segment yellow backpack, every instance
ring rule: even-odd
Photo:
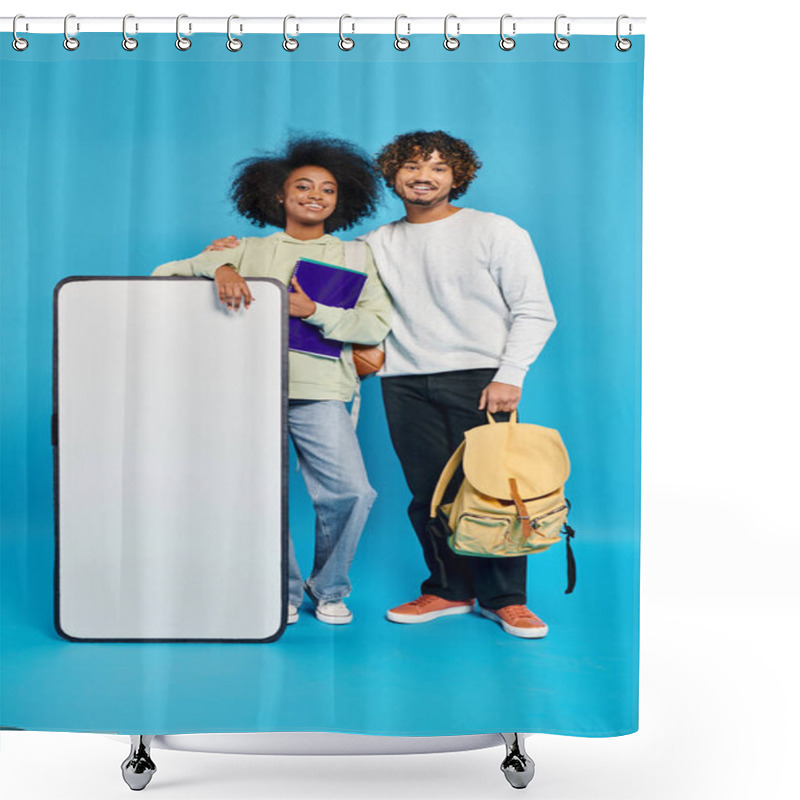
[[[564,494],[564,485],[570,473],[569,455],[557,430],[531,424],[518,423],[516,410],[508,422],[498,422],[488,413],[489,423],[466,431],[464,440],[448,461],[441,474],[432,498],[430,515],[443,523],[447,531],[447,541],[453,551],[460,554],[485,557],[511,557],[543,552],[565,536],[567,544],[568,576],[568,594],[575,585],[575,563],[570,543],[575,531],[566,523],[570,505]],[[462,462],[464,477],[454,501],[440,506],[445,491]]]

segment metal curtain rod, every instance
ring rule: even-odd
[[[292,33],[338,33],[342,24],[346,33],[394,34],[396,23],[401,34],[442,34],[444,30],[444,17],[359,17],[346,15],[341,24],[339,17],[292,17],[291,27]],[[569,35],[614,35],[616,31],[616,18],[560,16],[561,31],[565,33],[569,23]],[[458,35],[499,33],[500,17],[459,17],[455,15],[450,18],[450,30]],[[76,15],[70,17],[69,27],[72,34],[111,32],[120,32],[122,28],[122,17],[83,17]],[[554,33],[554,17],[521,17],[505,16],[506,31],[511,35]],[[238,34],[284,33],[284,17],[235,17],[234,29]],[[127,33],[175,33],[176,17],[143,17],[129,16],[127,24]],[[64,33],[65,17],[34,17],[20,16],[17,22],[17,33]],[[228,17],[199,17],[187,15],[182,20],[181,29],[183,33],[227,33]],[[624,35],[644,34],[645,17],[629,17],[624,20]],[[12,32],[13,17],[0,17],[0,31]]]

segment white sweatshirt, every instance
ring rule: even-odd
[[[382,282],[390,295],[394,306],[393,327],[385,342],[386,354],[383,376],[435,373],[478,368],[498,368],[493,380],[521,387],[528,368],[539,354],[555,326],[555,317],[547,292],[541,266],[528,233],[511,220],[500,215],[464,208],[450,216],[434,222],[414,224],[404,219],[382,226],[363,237],[372,249]]]

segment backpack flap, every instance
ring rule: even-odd
[[[535,498],[550,494],[564,485],[569,477],[570,467],[567,451],[557,430],[531,424],[509,422],[489,424],[477,427],[466,432],[466,446],[463,461],[464,472],[470,483],[481,493],[503,500],[514,501],[509,479],[514,479],[519,496],[525,499]]]

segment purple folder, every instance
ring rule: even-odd
[[[314,301],[324,305],[348,309],[355,307],[367,278],[366,274],[343,267],[306,259],[299,259],[293,272],[304,292]],[[289,317],[289,349],[337,360],[341,354],[342,342],[324,338],[319,328],[299,318]],[[293,291],[290,284],[289,291]]]

